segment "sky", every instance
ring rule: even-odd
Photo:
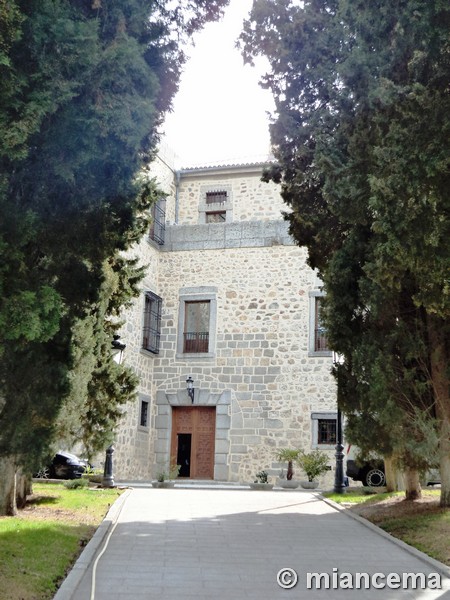
[[[264,62],[259,60],[256,67],[244,66],[242,57],[235,44],[242,28],[242,24],[251,9],[252,0],[231,0],[221,21],[207,24],[203,30],[194,37],[195,46],[188,49],[189,58],[184,68],[178,92],[173,103],[173,112],[167,116],[163,128],[164,140],[178,156],[177,167],[204,166],[228,163],[241,163],[267,159],[270,152],[269,119],[267,112],[273,111],[274,105],[270,92],[261,88],[258,83],[260,76],[264,71]]]

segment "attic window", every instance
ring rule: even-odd
[[[226,202],[227,200],[227,192],[225,191],[208,191],[210,192],[206,192],[206,204],[222,204]]]

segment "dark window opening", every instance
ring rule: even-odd
[[[161,317],[162,299],[158,296],[148,291],[145,295],[144,317],[143,338],[143,348],[158,355],[160,346],[161,324]]]
[[[140,426],[144,427],[148,427],[148,413],[149,403],[146,401],[141,401],[140,422]]]
[[[318,439],[316,443],[326,445],[332,445],[336,444],[336,419],[318,419]]]
[[[226,211],[215,211],[213,212],[206,212],[205,215],[205,219],[206,223],[218,223],[225,222],[226,220]]]

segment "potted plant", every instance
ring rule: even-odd
[[[156,475],[156,480],[152,481],[152,487],[157,488],[167,488],[174,487],[174,479],[178,476],[181,466],[179,465],[171,465],[168,471],[161,471]]]
[[[269,490],[273,489],[273,484],[268,483],[268,474],[264,469],[256,473],[256,478],[254,482],[250,484],[251,489],[260,490]]]
[[[316,449],[311,452],[307,453],[303,451],[300,451],[296,460],[297,463],[307,475],[309,481],[301,481],[300,484],[304,489],[314,489],[318,487],[318,482],[316,478],[328,470],[329,470],[328,461],[328,457],[323,451]]]
[[[286,488],[290,488],[294,489],[298,487],[299,483],[293,479],[294,471],[293,464],[297,459],[299,454],[299,450],[292,449],[286,448],[281,448],[277,453],[276,457],[278,461],[283,462],[287,462],[287,467],[286,480],[282,475],[278,483],[281,487]],[[282,473],[284,474],[284,470]]]

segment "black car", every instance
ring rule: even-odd
[[[41,469],[35,476],[39,478],[52,479],[75,479],[80,478],[85,471],[88,465],[86,461],[77,457],[76,455],[63,451],[59,451],[53,458],[49,466]]]

